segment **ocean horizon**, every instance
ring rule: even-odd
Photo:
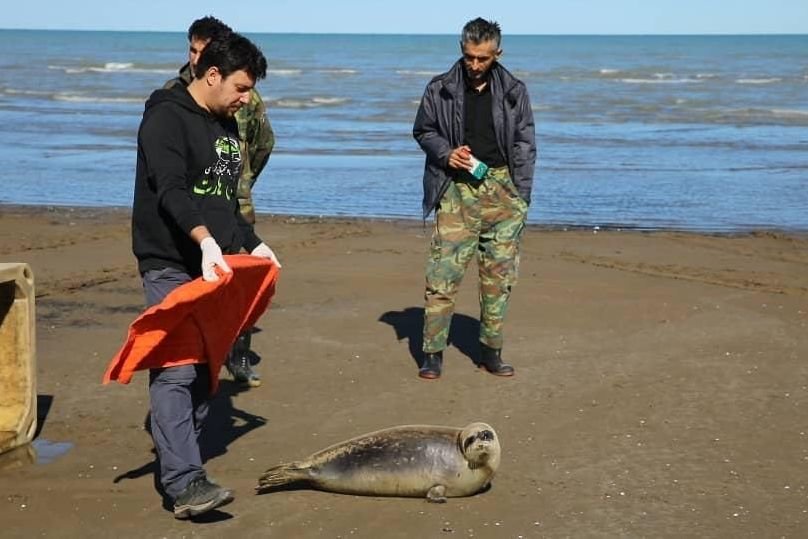
[[[535,225],[719,232],[758,230],[808,231],[808,36],[795,34],[707,35],[504,35],[502,64],[527,83],[535,115],[539,156],[528,222]],[[273,155],[253,191],[258,212],[281,215],[365,217],[421,220],[423,155],[410,134],[417,105],[427,81],[450,67],[459,57],[457,36],[440,34],[247,34],[270,60],[268,78],[259,84],[277,139]],[[186,32],[74,30],[0,30],[1,66],[7,75],[0,83],[0,140],[6,148],[0,204],[117,207],[131,206],[137,131],[145,100],[186,62]]]
[[[596,34],[590,33],[550,33],[534,34],[505,32],[504,39],[510,36],[533,37],[742,37],[765,36],[795,36],[800,37],[808,34],[784,32],[765,32],[743,33],[730,32],[724,33],[717,32],[709,33],[603,33]],[[393,32],[261,32],[241,31],[246,36],[274,36],[297,35],[320,36],[437,36],[441,37],[448,36],[457,38],[460,33],[423,33],[413,32],[407,33]],[[125,30],[103,29],[35,28],[16,28],[0,27],[0,31],[39,32],[104,32],[126,34],[136,34],[140,33],[155,34],[186,35],[186,29],[172,30],[143,30],[133,29]]]

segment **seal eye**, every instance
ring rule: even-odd
[[[490,441],[494,440],[494,434],[492,431],[488,430],[484,430],[479,433],[478,433],[477,437],[479,440],[486,441]]]

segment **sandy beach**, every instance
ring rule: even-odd
[[[103,373],[144,304],[131,247],[128,210],[0,206],[0,261],[30,263],[36,280],[40,445],[72,443],[52,459],[23,450],[0,456],[0,537],[370,537],[806,537],[808,523],[808,236],[767,233],[726,236],[663,232],[528,229],[524,235],[520,275],[507,320],[504,358],[518,369],[514,379],[499,379],[475,368],[477,319],[476,266],[472,266],[463,283],[441,380],[425,382],[416,376],[422,320],[423,268],[429,232],[420,222],[322,219],[260,216],[257,231],[277,252],[283,264],[276,296],[253,339],[264,386],[243,391],[224,374],[203,442],[209,475],[236,491],[236,502],[196,522],[176,521],[154,488],[152,441],[143,426],[148,404],[145,373],[139,373],[129,386],[100,384]],[[403,424],[463,425],[475,420],[487,421],[498,431],[503,448],[502,465],[489,491],[439,505],[416,499],[357,497],[296,488],[257,496],[252,489],[263,470],[368,431]]]

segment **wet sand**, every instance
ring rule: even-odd
[[[130,247],[128,210],[4,207],[0,207],[0,261],[30,263],[36,278],[40,458],[24,450],[0,457],[0,534],[4,537],[494,537],[805,537],[808,528],[808,236],[771,233],[719,236],[666,232],[526,230],[520,276],[507,321],[504,357],[518,369],[514,379],[500,379],[475,369],[477,317],[475,266],[471,267],[462,286],[443,375],[439,381],[422,381],[415,376],[422,320],[423,266],[429,236],[420,223],[260,216],[258,232],[277,252],[283,264],[276,296],[253,339],[264,386],[245,391],[224,377],[203,441],[209,475],[237,492],[236,502],[195,523],[175,521],[154,488],[152,443],[142,426],[147,409],[146,376],[140,372],[129,386],[100,384],[103,372],[144,303]],[[257,495],[252,491],[261,472],[269,466],[302,457],[331,444],[368,431],[400,424],[462,425],[475,420],[487,421],[500,433],[503,463],[490,491],[437,506],[418,499],[359,497],[296,489]]]

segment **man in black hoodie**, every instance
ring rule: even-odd
[[[275,142],[274,135],[264,103],[257,90],[253,88],[250,93],[250,100],[235,115],[239,130],[242,164],[237,196],[242,214],[249,223],[255,224],[255,215],[252,197],[252,187],[266,165]],[[188,85],[194,78],[193,71],[199,58],[207,43],[216,38],[231,33],[232,29],[220,20],[211,16],[206,16],[193,21],[188,30],[188,62],[179,70],[179,76],[168,80],[162,88],[169,89],[176,85]],[[250,387],[257,387],[261,385],[261,378],[253,369],[252,364],[261,358],[251,348],[252,328],[248,328],[238,337],[227,359],[225,365],[235,381]]]
[[[143,281],[147,305],[156,305],[173,289],[201,275],[207,281],[218,281],[217,271],[230,272],[222,253],[237,253],[244,249],[253,255],[276,260],[273,252],[256,234],[240,213],[236,192],[241,166],[238,131],[234,113],[249,100],[250,90],[266,73],[266,60],[258,48],[243,36],[233,33],[214,40],[206,46],[195,68],[195,79],[188,85],[155,91],[148,100],[138,134],[138,150],[132,223],[133,249]],[[151,370],[149,387],[151,431],[160,463],[161,483],[166,494],[174,500],[174,516],[182,520],[231,502],[234,494],[209,480],[202,466],[198,440],[208,409],[209,375],[205,357],[196,363]]]

